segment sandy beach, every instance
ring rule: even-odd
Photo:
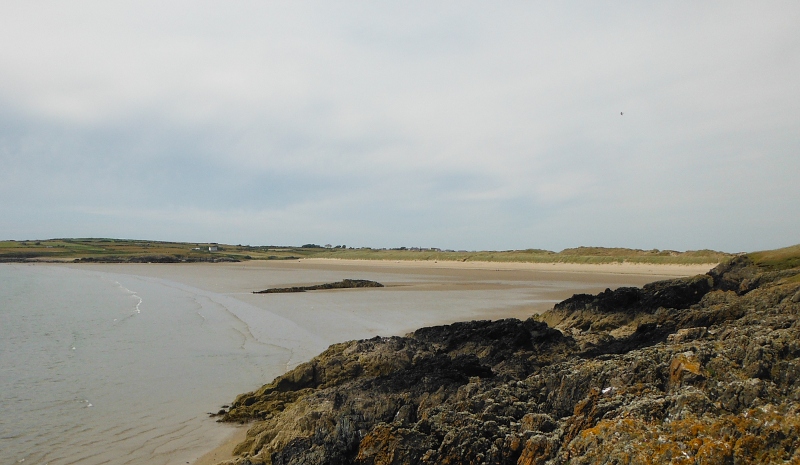
[[[265,270],[284,270],[289,277],[291,272],[297,270],[313,270],[358,273],[388,273],[413,277],[412,281],[396,284],[410,286],[441,285],[441,278],[448,278],[463,289],[473,289],[483,287],[500,279],[531,281],[555,276],[578,283],[587,284],[609,281],[638,285],[660,279],[701,274],[713,268],[716,264],[686,265],[625,263],[603,264],[539,263],[494,262],[413,261],[353,260],[313,258],[309,259],[279,261],[252,261],[233,263],[155,264],[67,264],[71,267],[82,268],[102,266],[105,270],[177,280],[206,290],[229,293],[252,292],[265,284],[258,272]],[[292,285],[309,283],[288,281],[281,284]]]
[[[332,343],[381,335],[401,335],[420,327],[473,319],[525,318],[551,308],[554,303],[578,293],[593,293],[622,286],[639,286],[657,280],[704,273],[715,265],[658,265],[625,263],[600,265],[479,262],[343,260],[331,259],[305,259],[281,261],[251,261],[234,263],[198,264],[71,264],[67,266],[85,269],[100,266],[105,271],[167,279],[197,288],[230,296],[251,305],[280,315],[321,338],[325,343],[320,350]],[[305,313],[289,307],[273,304],[286,297],[253,295],[253,291],[274,287],[286,287],[338,281],[345,278],[374,280],[384,284],[386,288],[374,290],[316,291],[304,294],[312,307],[322,307],[333,301],[324,319],[318,312]],[[365,292],[386,292],[397,311],[371,312],[365,300],[360,310],[357,303],[343,299],[343,294],[355,298]],[[473,293],[476,299],[493,300],[473,309],[447,305],[447,300],[460,294]],[[441,297],[442,301],[434,313],[414,299],[437,300]]]
[[[331,343],[376,336],[402,335],[421,327],[477,319],[525,318],[548,309],[555,303],[577,293],[593,293],[622,286],[639,286],[657,280],[705,273],[715,265],[696,265],[606,264],[600,265],[475,262],[392,261],[306,259],[293,261],[253,261],[236,263],[198,264],[66,264],[69,268],[91,269],[168,281],[218,294],[247,305],[240,313],[258,339],[259,324],[269,326],[264,318],[276,318],[296,332],[302,332],[302,342],[295,345],[293,355],[283,369],[289,369],[319,353]],[[385,288],[318,291],[289,295],[268,295],[251,293],[266,288],[334,282],[345,278],[374,280],[385,284]],[[195,465],[213,464],[229,458],[234,446],[241,441],[246,428],[230,428],[218,436],[222,444],[201,456],[199,450]],[[230,392],[231,400],[240,392]]]
[[[338,266],[349,267],[406,268],[454,270],[515,271],[559,272],[570,273],[643,275],[662,276],[686,276],[705,273],[717,264],[681,265],[669,264],[623,263],[596,264],[556,263],[491,262],[475,261],[462,262],[458,261],[395,261],[373,260],[353,260],[313,258],[299,260],[297,262],[308,265]]]
[[[223,443],[214,449],[204,454],[194,462],[194,465],[214,465],[220,462],[231,458],[235,446],[244,441],[248,427],[246,426],[238,426],[234,427],[230,427],[230,431],[227,437]]]

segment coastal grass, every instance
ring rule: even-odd
[[[551,263],[596,264],[629,263],[694,265],[699,264],[716,264],[732,258],[732,254],[710,250],[685,251],[661,250],[645,250],[622,248],[582,247],[566,249],[559,252],[537,249],[494,251],[454,251],[434,249],[401,248],[387,249],[332,247],[322,247],[311,244],[302,247],[286,246],[259,246],[206,243],[192,243],[100,238],[58,239],[18,241],[0,241],[0,261],[33,260],[68,261],[76,259],[114,259],[125,260],[134,257],[176,257],[182,259],[210,259],[223,257],[239,260],[274,260],[308,258],[321,258],[363,260],[482,262]],[[775,255],[763,255],[764,263],[785,260],[782,254]]]
[[[782,270],[800,267],[800,244],[778,249],[764,251],[760,251],[747,254],[756,265],[762,268],[773,270]]]
[[[625,263],[674,264],[692,265],[697,264],[714,264],[731,258],[733,255],[722,252],[707,250],[680,252],[667,250],[644,250],[621,248],[579,247],[556,252],[539,249],[496,251],[447,251],[425,250],[375,249],[324,249],[313,255],[317,258],[331,258],[373,260],[406,260],[481,262],[555,263],[596,264]]]

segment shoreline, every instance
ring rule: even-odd
[[[368,330],[383,335],[401,335],[422,327],[480,319],[523,318],[550,308],[555,303],[579,292],[599,292],[607,287],[638,286],[648,282],[675,277],[702,274],[713,268],[714,264],[692,265],[620,263],[608,264],[538,263],[518,262],[485,262],[365,260],[309,258],[289,261],[256,260],[230,263],[180,263],[176,264],[144,263],[16,263],[17,266],[49,266],[101,271],[168,280],[230,297],[266,311],[273,311],[315,334],[335,329],[343,340],[362,339],[355,332]],[[270,297],[251,294],[253,290],[263,289],[265,273],[271,270],[282,272],[276,286],[307,284],[319,277],[321,281],[331,279],[371,277],[384,283],[388,287],[366,291],[393,295],[398,302],[405,302],[421,292],[443,292],[442,300],[456,292],[496,292],[500,298],[497,306],[489,306],[471,313],[460,307],[443,307],[434,314],[415,313],[413,308],[400,318],[396,312],[382,315],[361,314],[351,321],[348,312],[340,309],[332,321],[322,324],[314,314],[280,313],[282,308],[271,308]],[[242,441],[249,426],[244,426],[219,435],[219,440],[206,443],[210,450],[204,450],[194,465],[211,465],[230,458],[233,448]],[[312,299],[348,301],[344,296],[361,290],[323,290],[314,292]],[[517,296],[507,302],[499,302],[512,293]],[[305,281],[297,281],[302,276],[315,276]],[[541,287],[541,283],[563,283]],[[337,341],[326,341],[323,348]],[[223,430],[230,425],[218,425]],[[231,392],[231,398],[239,393]]]
[[[797,376],[784,375],[800,363],[800,356],[784,349],[799,338],[800,269],[796,256],[770,262],[743,257],[701,275],[659,282],[639,288],[625,287],[567,299],[537,320],[466,321],[448,326],[422,328],[400,339],[379,338],[342,344],[258,390],[241,394],[226,413],[227,421],[255,421],[242,448],[255,460],[325,465],[333,457],[348,462],[448,463],[581,461],[593,463],[611,459],[666,462],[676,457],[702,461],[704,457],[779,462],[800,456],[796,435],[781,433],[800,426]],[[735,432],[718,437],[724,427]],[[750,385],[752,394],[742,395]]]
[[[532,271],[549,272],[605,274],[672,276],[678,277],[702,274],[715,267],[719,263],[697,264],[684,265],[680,264],[659,264],[626,262],[618,263],[591,264],[585,263],[560,263],[506,262],[472,261],[462,262],[458,261],[406,260],[369,260],[326,258],[303,258],[294,262],[315,265],[361,266],[383,268],[387,267],[408,268],[499,271]]]
[[[706,273],[720,263],[684,264],[626,262],[602,263],[536,262],[425,260],[350,259],[334,258],[300,258],[295,260],[262,260],[258,259],[235,262],[146,263],[132,262],[76,262],[71,259],[28,259],[20,261],[0,261],[0,264],[85,265],[133,265],[137,266],[152,265],[168,266],[173,265],[207,265],[211,266],[228,265],[261,266],[275,266],[295,264],[345,266],[362,266],[366,268],[386,268],[460,270],[506,271],[529,271],[596,274],[645,275],[679,277]]]
[[[369,269],[401,272],[442,270],[452,270],[456,272],[477,272],[479,277],[484,279],[488,275],[480,272],[508,271],[515,272],[525,272],[594,275],[635,275],[653,277],[653,280],[704,274],[717,264],[688,265],[623,263],[607,264],[535,263],[503,262],[408,261],[382,260],[362,260],[319,258],[309,258],[292,261],[287,261],[280,264],[288,267],[300,265],[306,267],[332,269]],[[234,448],[244,440],[250,425],[241,425],[225,441],[193,462],[192,465],[215,465],[221,461],[231,459]],[[275,262],[252,261],[238,263],[249,268],[261,265],[274,265]]]
[[[250,424],[233,426],[227,424],[232,430],[223,442],[213,449],[207,452],[202,455],[191,464],[196,465],[215,465],[223,461],[228,460],[233,458],[233,451],[236,446],[245,440],[247,431],[250,427]]]

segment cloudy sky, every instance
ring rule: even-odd
[[[170,2],[2,2],[0,20],[0,239],[108,237],[257,244],[327,243],[379,247],[414,246],[466,249],[564,248],[583,245],[746,251],[800,244],[800,3],[796,2],[342,2]]]

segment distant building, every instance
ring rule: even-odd
[[[209,252],[214,252],[218,251],[218,247],[216,246],[209,246],[208,248]]]

